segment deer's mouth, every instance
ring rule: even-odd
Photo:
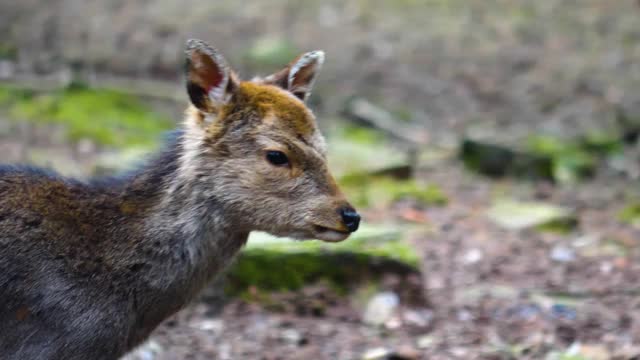
[[[350,234],[350,232],[342,230],[319,225],[314,225],[313,230],[314,236],[316,239],[328,242],[339,242],[345,240]]]

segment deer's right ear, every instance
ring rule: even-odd
[[[187,41],[186,58],[186,80],[187,90],[191,103],[200,110],[207,113],[215,113],[218,107],[228,102],[238,85],[237,77],[229,67],[225,59],[218,51],[202,41],[193,39]]]

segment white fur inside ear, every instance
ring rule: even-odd
[[[222,79],[218,85],[213,87],[209,89],[208,96],[216,103],[226,103],[228,99],[229,95],[227,92],[227,88],[229,81],[229,68],[224,57],[215,50],[212,50],[210,55],[217,66],[222,75]]]
[[[324,51],[320,50],[315,50],[317,51],[308,52],[301,56],[297,62],[292,66],[289,72],[288,79],[288,86],[291,91],[295,80],[296,76],[301,69],[311,66],[313,67],[313,75],[308,84],[304,84],[305,90],[309,90],[313,84],[314,81],[324,61],[325,56]]]
[[[218,104],[227,103],[229,95],[226,90],[228,85],[229,79],[229,75],[225,68],[223,71],[223,77],[219,84],[213,87],[208,91],[208,95],[214,103]]]
[[[230,79],[230,69],[225,59],[220,52],[203,41],[195,39],[191,39],[187,41],[187,54],[188,58],[194,57],[194,52],[198,52],[198,58],[203,56],[208,58],[214,63],[213,66],[206,61],[199,60],[192,65],[193,69],[190,67],[189,71],[194,71],[202,74],[200,76],[206,77],[217,73],[220,78],[217,84],[213,85],[211,79],[206,79],[198,86],[206,86],[207,96],[212,100],[214,104],[219,104],[227,102],[230,96],[227,91]],[[216,80],[219,78],[216,75]]]

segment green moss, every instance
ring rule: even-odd
[[[342,177],[339,182],[342,187],[349,193],[352,200],[356,205],[365,207],[370,206],[385,205],[403,199],[413,199],[424,205],[440,206],[444,205],[448,202],[448,198],[444,192],[437,186],[433,184],[423,184],[412,179],[406,180],[400,180],[389,177],[369,175],[365,173],[354,173]]]
[[[367,128],[360,126],[349,125],[345,125],[341,130],[340,134],[336,134],[342,137],[346,140],[354,142],[361,144],[372,145],[378,145],[386,142],[384,136],[380,132]]]
[[[576,218],[568,217],[566,218],[556,219],[540,225],[535,228],[540,231],[553,233],[566,235],[570,233],[576,229],[578,222]]]
[[[640,227],[640,202],[636,202],[627,205],[618,213],[618,217],[621,222],[629,224]]]
[[[250,288],[258,292],[291,291],[313,283],[324,282],[338,291],[343,291],[349,286],[360,281],[376,281],[384,270],[405,272],[418,271],[419,257],[412,248],[397,238],[398,233],[388,232],[383,236],[375,235],[375,231],[367,231],[364,227],[361,235],[354,234],[354,238],[341,243],[328,245],[319,241],[296,242],[285,239],[277,239],[264,234],[265,239],[251,239],[247,248],[242,252],[237,261],[230,269],[226,289],[229,294],[250,296],[261,302],[269,300],[260,296],[260,300],[245,292]]]
[[[328,267],[329,259],[323,259],[323,254],[303,253],[293,255],[270,250],[255,249],[242,254],[230,272],[227,292],[236,293],[252,286],[262,290],[275,291],[293,290],[298,289],[305,285],[322,279],[334,283],[344,283],[340,269],[334,266]],[[361,261],[362,257],[355,257],[355,265]]]
[[[610,155],[620,153],[623,149],[624,146],[621,135],[599,131],[597,132],[592,132],[588,133],[579,140],[581,146],[584,150],[596,155]]]
[[[29,91],[29,90],[17,88],[9,85],[0,85],[0,106],[7,106],[23,98],[29,98],[33,96],[33,92]]]
[[[519,230],[531,228],[535,228],[544,230],[561,232],[574,230],[578,223],[578,219],[575,215],[573,210],[548,203],[532,201],[526,202],[515,201],[511,199],[503,198],[501,199],[496,199],[495,203],[488,209],[487,214],[492,221],[505,228],[515,230]]]
[[[0,87],[0,103],[4,104],[13,118],[39,123],[50,123],[64,125],[71,140],[77,140],[83,138],[89,138],[100,144],[118,147],[134,145],[151,145],[157,140],[158,134],[171,128],[173,124],[171,120],[155,113],[136,98],[116,91],[108,90],[92,90],[76,86],[65,90],[47,94],[35,94],[29,91],[5,87]]]
[[[523,146],[507,146],[490,144],[470,139],[464,141],[461,152],[461,158],[470,169],[490,175],[495,176],[513,175],[518,177],[551,179],[563,183],[572,183],[593,175],[600,160],[605,157],[619,153],[623,146],[620,136],[605,132],[592,132],[575,139],[563,139],[553,136],[537,134],[526,139]]]
[[[561,153],[565,151],[567,146],[562,140],[554,137],[548,136],[538,135],[534,135],[529,137],[527,141],[527,148],[530,150],[540,154],[549,155],[555,155]]]
[[[597,155],[588,151],[576,141],[563,140],[552,136],[536,135],[529,138],[526,145],[528,150],[536,154],[549,157],[552,163],[553,178],[558,181],[568,183],[590,176],[594,171],[597,164]]]

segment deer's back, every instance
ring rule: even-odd
[[[98,192],[81,183],[68,180],[36,169],[24,168],[2,167],[0,171],[0,335],[0,352],[9,359],[44,358],[62,358],[84,347],[100,351],[91,359],[113,358],[114,351],[125,345],[112,343],[113,339],[123,339],[112,333],[126,328],[128,303],[99,275],[106,272],[109,265],[108,253],[100,254],[109,237],[103,226],[118,221],[117,206],[107,192]],[[105,343],[105,348],[101,349],[94,344]]]

